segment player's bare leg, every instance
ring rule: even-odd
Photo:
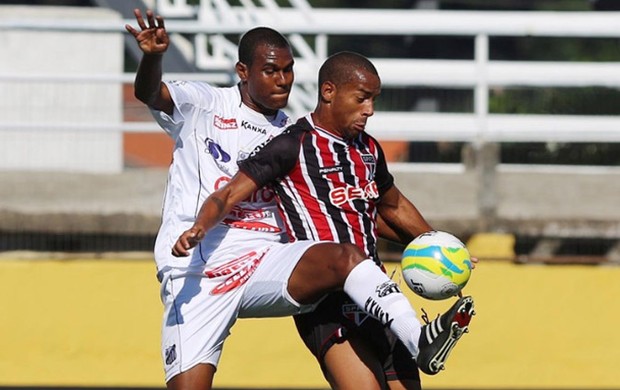
[[[211,390],[213,379],[216,369],[212,364],[199,364],[186,371],[175,376],[167,382],[167,390]]]
[[[351,244],[322,243],[310,247],[302,257],[289,278],[288,291],[297,302],[304,304],[311,304],[316,302],[327,293],[342,289],[347,276],[354,267],[367,257],[355,246]]]
[[[418,356],[418,342],[421,329],[421,325],[413,308],[396,283],[391,280],[384,272],[357,247],[351,244],[319,243],[309,248],[304,254],[290,276],[288,286],[288,291],[292,298],[303,304],[315,303],[327,293],[339,290],[343,291],[364,311],[390,328],[404,344],[413,356]]]
[[[326,370],[325,375],[332,389],[380,390],[385,388],[384,374],[381,364],[375,358],[373,353],[361,340],[353,338],[340,343],[335,344],[329,348],[324,357],[324,363]]]

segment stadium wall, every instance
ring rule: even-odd
[[[51,260],[13,260],[5,258],[0,263],[2,306],[0,364],[0,386],[72,386],[105,388],[122,387],[164,387],[158,348],[161,306],[153,261],[149,259]],[[600,266],[544,266],[518,265],[503,261],[486,261],[478,266],[466,290],[477,298],[477,313],[471,331],[454,351],[445,371],[434,377],[423,377],[425,388],[494,389],[620,389],[617,365],[620,340],[613,328],[618,319],[617,310],[608,303],[620,294],[620,268]],[[327,388],[317,366],[296,335],[290,318],[240,320],[234,328],[225,350],[216,381],[217,388]],[[408,294],[415,306],[424,308],[431,316],[444,310],[449,303],[424,301]]]
[[[0,146],[0,171],[50,171],[108,173],[120,172],[124,166],[122,133],[105,129],[89,130],[91,124],[96,123],[100,126],[118,126],[123,120],[123,105],[122,86],[120,82],[105,82],[84,78],[93,74],[104,75],[116,75],[123,71],[123,36],[119,33],[86,31],[78,34],[65,31],[48,31],[6,28],[0,28],[0,50],[3,59],[0,63],[0,74],[11,76],[0,80],[0,111],[3,127]],[[122,21],[119,14],[107,9],[86,7],[22,6],[0,6],[0,21],[9,23],[16,20],[42,20],[95,22],[116,21],[120,25]],[[49,128],[28,128],[35,123],[45,123]],[[64,74],[65,79],[49,79]]]

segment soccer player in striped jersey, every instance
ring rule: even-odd
[[[422,233],[432,229],[412,203],[405,198],[395,185],[378,142],[365,132],[367,120],[374,112],[374,103],[382,86],[376,69],[368,59],[356,53],[344,52],[329,57],[319,70],[319,101],[315,110],[238,165],[239,171],[226,186],[212,193],[203,204],[193,226],[181,235],[171,250],[175,256],[187,256],[237,203],[265,185],[271,186],[278,194],[278,204],[291,242],[283,246],[310,241],[318,243],[305,249],[289,278],[286,288],[292,299],[302,305],[310,305],[313,312],[296,316],[298,329],[306,344],[317,357],[327,379],[334,388],[420,388],[419,376],[411,357],[423,372],[432,375],[441,370],[449,353],[467,328],[474,312],[472,297],[461,297],[445,314],[422,326],[410,304],[397,285],[383,271],[377,255],[377,233],[379,222],[390,237],[405,243]],[[349,370],[351,361],[355,363],[355,373]]]

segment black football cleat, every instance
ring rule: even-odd
[[[422,326],[419,344],[419,353],[416,359],[417,364],[421,371],[429,375],[434,375],[444,369],[444,365],[450,353],[462,335],[468,332],[468,325],[473,315],[475,315],[473,298],[469,296],[459,298],[459,299],[447,312],[430,322],[425,317],[426,325]]]

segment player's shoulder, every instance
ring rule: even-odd
[[[218,87],[210,85],[211,84],[204,83],[210,90],[212,94],[216,95],[223,104],[231,104],[237,106],[241,103],[241,95],[239,89],[236,85],[228,87]]]
[[[362,142],[369,143],[379,144],[378,140],[373,136],[371,135],[366,131],[360,133],[359,137]]]
[[[291,149],[296,149],[296,145],[300,145],[301,141],[305,134],[306,134],[313,129],[307,126],[299,121],[295,123],[290,125],[283,129],[281,133],[273,139],[270,143],[277,143],[279,148],[284,149],[288,148]]]
[[[288,126],[279,134],[267,143],[269,152],[267,153],[275,153],[285,155],[296,154],[300,146],[301,140],[305,134],[312,130],[312,126],[303,118]]]
[[[229,106],[234,106],[238,105],[241,99],[237,86],[229,87],[221,87],[215,86],[203,81],[181,80],[174,80],[165,82],[172,95],[185,103],[207,107],[213,104],[219,104]]]
[[[306,133],[310,132],[314,130],[314,128],[310,122],[303,116],[294,123],[290,125],[284,130],[283,134],[288,134],[291,136],[300,136]]]
[[[370,148],[371,150],[375,150],[379,153],[383,153],[383,151],[382,147],[380,143],[376,138],[364,131],[358,137],[356,142],[359,143],[360,148]]]
[[[216,90],[218,87],[213,86],[206,82],[201,81],[189,80],[168,80],[164,82],[168,88],[176,89],[189,90],[194,90],[209,91]]]

